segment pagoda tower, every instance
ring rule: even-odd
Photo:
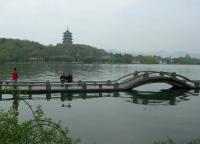
[[[73,43],[72,40],[72,34],[68,29],[67,27],[67,31],[63,33],[63,44],[72,44]]]

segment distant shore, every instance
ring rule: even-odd
[[[46,46],[36,42],[24,40],[0,38],[0,63],[19,63],[24,62],[22,63],[30,62],[34,63],[43,62],[76,63],[86,63],[91,64],[89,63],[110,64],[183,64],[200,65],[200,58],[195,58],[188,55],[181,57],[171,58],[173,57],[164,57],[153,55],[134,55],[126,53],[125,54],[108,52],[103,49],[99,49],[95,47],[87,45],[79,44],[58,44],[54,46],[50,45]]]

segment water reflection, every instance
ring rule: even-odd
[[[12,108],[16,110],[18,112],[19,103],[19,99],[14,99],[12,104]]]
[[[185,89],[186,90],[176,89],[170,89],[166,90],[162,90],[158,92],[146,91],[139,91],[135,90],[127,92],[126,92],[129,97],[129,99],[125,98],[127,99],[125,101],[137,104],[150,105],[175,105],[181,102],[182,101],[187,101],[189,100],[189,96],[194,95],[199,95],[199,93],[190,91]]]
[[[11,98],[7,98],[2,95],[1,99],[2,101],[7,100],[14,100],[13,103],[13,108],[18,109],[18,104],[19,106],[18,100],[21,99],[39,100],[43,100],[46,99],[48,102],[52,99],[58,99],[62,102],[61,107],[66,107],[70,108],[73,106],[69,103],[75,99],[81,99],[85,100],[90,99],[104,98],[106,97],[121,98],[126,102],[130,102],[134,104],[151,105],[176,105],[181,102],[184,101],[188,101],[190,98],[190,96],[195,96],[199,95],[199,91],[193,91],[177,89],[168,89],[166,90],[162,90],[157,92],[153,91],[140,91],[134,90],[132,91],[122,92],[96,93],[85,93],[87,92],[81,93],[65,92],[53,94],[51,93],[46,93],[46,97],[44,99],[43,95],[36,94],[32,94],[24,95],[19,98],[16,98],[15,93]],[[65,101],[69,102],[67,103],[69,104],[65,104]]]
[[[101,93],[103,92],[99,93],[85,93],[87,92],[79,93],[75,93],[69,92],[67,93],[64,92],[60,93],[61,102],[62,101],[72,101],[74,99],[85,99],[83,100],[95,98],[108,97],[117,97],[119,96],[119,92],[109,93]]]
[[[19,106],[19,99],[20,101],[18,94],[17,93],[13,93],[13,99],[12,108],[16,111],[17,117],[19,114],[18,108]]]

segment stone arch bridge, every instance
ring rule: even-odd
[[[175,88],[190,89],[200,89],[200,81],[198,80],[192,80],[184,76],[178,74],[174,72],[152,71],[136,71],[134,72],[126,75],[120,78],[115,80],[99,81],[81,81],[81,80],[70,83],[66,83],[62,84],[59,82],[52,82],[48,81],[44,82],[25,82],[19,81],[16,85],[11,82],[13,81],[0,81],[0,93],[13,93],[16,89],[21,92],[30,93],[46,93],[57,92],[55,93],[64,92],[102,92],[123,91],[128,91],[140,86],[147,84],[154,83],[165,83],[171,85]]]

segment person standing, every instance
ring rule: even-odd
[[[16,69],[15,67],[12,73],[12,77],[14,84],[17,84],[18,76],[18,74]]]
[[[60,77],[60,80],[62,84],[63,87],[64,85],[65,79],[65,75],[63,71]]]
[[[68,75],[68,82],[73,82],[73,77],[71,73]]]

